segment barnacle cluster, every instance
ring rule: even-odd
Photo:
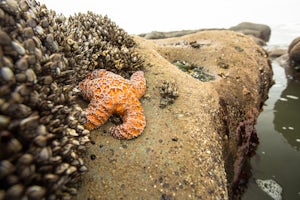
[[[82,109],[76,102],[77,94],[74,88],[86,75],[89,71],[95,68],[105,68],[128,76],[142,66],[142,59],[134,52],[134,40],[115,24],[105,17],[91,13],[81,14],[68,18],[58,14],[33,0],[1,0],[0,5],[0,199],[70,199],[77,191],[74,185],[80,175],[88,170],[83,161],[84,153],[89,142],[89,131],[82,125],[86,123],[86,115]]]
[[[178,89],[175,82],[165,81],[167,80],[163,81],[160,87],[159,86],[159,91],[161,96],[160,103],[160,108],[164,108],[168,105],[173,104],[179,95],[178,90]]]

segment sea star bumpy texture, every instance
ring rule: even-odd
[[[144,73],[140,71],[133,73],[129,81],[118,75],[103,69],[99,69],[93,71],[87,78],[80,82],[79,87],[82,92],[84,98],[90,100],[90,104],[86,110],[88,120],[85,126],[91,130],[96,128],[104,124],[112,114],[117,114],[122,117],[123,124],[110,128],[110,133],[115,137],[119,139],[131,139],[140,135],[146,126],[146,121],[141,104],[138,99],[143,96],[146,90],[146,81],[144,77]]]

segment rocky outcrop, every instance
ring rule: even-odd
[[[146,118],[147,125],[142,135],[134,140],[126,141],[115,140],[107,131],[112,125],[111,121],[91,133],[92,140],[86,160],[88,164],[89,171],[84,178],[77,199],[137,199],[212,199],[228,199],[233,197],[233,189],[239,182],[240,174],[246,162],[248,153],[255,144],[255,131],[254,126],[257,115],[256,110],[260,110],[267,97],[268,90],[271,84],[272,70],[269,64],[265,51],[250,38],[242,34],[229,31],[205,31],[181,37],[150,41],[135,36],[139,52],[145,59],[145,75],[147,82],[147,90],[145,95],[141,100]],[[190,64],[195,72],[201,69],[214,78],[204,82],[172,64],[179,60]],[[167,82],[174,84],[177,90],[171,89],[169,93],[176,90],[176,96],[171,103],[161,107],[161,100],[162,86]],[[190,44],[198,43],[200,48],[194,48]],[[168,85],[163,90],[175,87]]]
[[[139,35],[142,36],[146,39],[159,39],[166,38],[165,34],[163,32],[153,31],[152,32],[144,34]]]
[[[248,22],[243,22],[234,27],[229,28],[229,30],[236,31],[252,37],[252,38],[256,43],[257,44],[261,46],[265,46],[267,41],[269,41],[271,33],[271,30],[269,26],[263,24],[259,24]],[[138,35],[146,39],[162,39],[176,37],[180,37],[186,35],[191,34],[202,31],[220,30],[224,30],[226,29],[219,28],[216,28],[212,29],[203,29],[189,30],[173,31],[167,32],[153,31],[149,33],[144,33]]]
[[[202,31],[213,30],[225,30],[223,29],[197,29],[195,30],[187,30],[173,31],[165,32],[157,31],[153,31],[149,33],[144,33],[137,35],[141,37],[142,37],[146,39],[162,39],[174,37],[180,37],[186,35],[191,34]]]
[[[79,186],[78,199],[198,199],[227,199],[233,195],[232,189],[239,183],[240,174],[247,159],[247,155],[255,143],[255,111],[261,108],[271,84],[271,72],[266,53],[247,36],[229,31],[204,31],[187,36],[156,41],[148,41],[138,37],[132,38],[107,18],[92,13],[82,14],[67,18],[59,15],[34,1],[10,1],[1,1],[0,60],[1,65],[0,76],[1,115],[0,148],[0,199],[70,199],[77,194],[76,185],[83,172],[89,171],[82,178],[82,182]],[[110,121],[91,133],[82,126],[86,123],[85,113],[81,110],[85,106],[73,89],[93,68],[104,68],[126,77],[143,66],[147,82],[147,91],[141,101],[146,117],[147,125],[141,136],[133,140],[121,141],[114,138],[107,132],[113,123],[120,123],[117,117],[112,117]],[[185,61],[186,65],[179,67],[171,64],[178,60]],[[204,79],[198,76],[210,75]],[[83,30],[77,33],[72,30]],[[91,41],[89,35],[94,35]]]
[[[270,58],[277,58],[282,56],[286,54],[287,54],[287,49],[285,48],[278,48],[274,47],[276,48],[268,49],[267,51],[269,55]]]
[[[289,46],[288,51],[290,64],[293,68],[294,67],[300,64],[300,37],[298,37],[294,39]]]
[[[246,35],[250,35],[261,40],[265,42],[268,42],[270,38],[271,33],[271,29],[269,26],[262,24],[253,23],[249,22],[243,22],[239,24],[228,29],[235,31],[240,32]]]
[[[247,165],[247,159],[256,153],[255,152],[255,151],[259,141],[255,127],[257,117],[258,117],[259,112],[255,108],[247,112],[246,115],[245,119],[244,121],[240,122],[237,128],[235,134],[236,132],[237,151],[236,158],[234,162],[234,174],[232,182],[233,194],[234,192],[233,196],[237,196],[241,194],[245,188],[245,182],[246,184],[250,175],[249,174],[245,169],[245,165]]]

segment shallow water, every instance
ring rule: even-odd
[[[255,181],[258,179],[271,179],[275,181],[283,188],[282,199],[287,200],[295,200],[300,199],[300,175],[299,171],[300,167],[300,120],[298,116],[300,111],[300,80],[295,80],[285,74],[285,70],[274,61],[272,65],[274,73],[274,77],[275,83],[269,91],[269,99],[265,102],[264,110],[259,116],[256,127],[260,142],[256,152],[257,154],[251,158],[252,176],[249,181],[248,187],[242,199],[245,200],[265,200],[272,199],[269,195],[259,188]]]

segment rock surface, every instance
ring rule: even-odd
[[[294,39],[289,46],[288,51],[290,64],[291,66],[295,66],[300,64],[300,37],[298,37]]]
[[[136,37],[135,40],[138,44],[138,50],[145,59],[145,75],[147,82],[147,90],[145,95],[141,100],[147,121],[147,125],[142,135],[134,140],[126,141],[115,140],[107,131],[113,124],[109,122],[91,133],[92,142],[86,160],[89,171],[83,178],[78,194],[77,199],[224,199],[232,198],[232,189],[235,184],[233,177],[238,176],[240,171],[235,171],[233,165],[239,165],[242,169],[248,150],[239,138],[243,138],[245,132],[236,129],[246,123],[252,129],[254,125],[246,114],[260,109],[267,96],[268,90],[271,84],[272,71],[267,58],[267,54],[247,36],[230,31],[204,31],[182,37],[151,41]],[[176,60],[181,60],[201,66],[216,78],[212,81],[202,82],[185,73],[172,64]],[[164,81],[172,82],[176,84],[178,95],[173,104],[167,105],[164,109],[160,108],[160,87]],[[188,44],[197,42],[200,48],[194,48]]]
[[[237,31],[242,33],[246,35],[251,35],[264,41],[264,42],[268,42],[270,38],[271,32],[271,30],[269,26],[262,24],[253,23],[249,22],[243,22],[239,24],[230,28],[230,30]]]
[[[273,49],[268,49],[267,51],[271,59],[272,58],[277,58],[285,54],[287,54],[287,49],[283,48],[271,48]]]

